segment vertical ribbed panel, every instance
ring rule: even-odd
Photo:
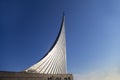
[[[63,17],[60,31],[56,40],[54,44],[50,50],[48,52],[40,61],[24,71],[28,72],[38,73],[51,74],[66,74],[66,43],[65,39],[66,41],[65,36],[65,29],[64,14]]]

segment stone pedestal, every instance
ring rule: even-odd
[[[73,78],[72,74],[45,74],[33,73],[19,72],[8,72],[0,71],[0,80],[73,80]]]

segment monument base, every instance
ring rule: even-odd
[[[73,80],[73,78],[72,74],[46,74],[34,73],[20,72],[10,72],[0,71],[0,80]]]

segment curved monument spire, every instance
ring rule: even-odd
[[[66,74],[66,69],[67,71],[66,66],[66,46],[65,31],[65,17],[63,13],[63,16],[62,21],[59,33],[53,45],[44,57],[38,62],[24,71],[28,72],[37,73],[52,74]]]

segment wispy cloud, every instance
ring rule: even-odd
[[[120,80],[120,69],[118,68],[112,68],[112,69],[104,71],[94,72],[87,74],[82,75],[84,74],[80,75],[82,74],[75,74],[74,76],[74,80]]]

